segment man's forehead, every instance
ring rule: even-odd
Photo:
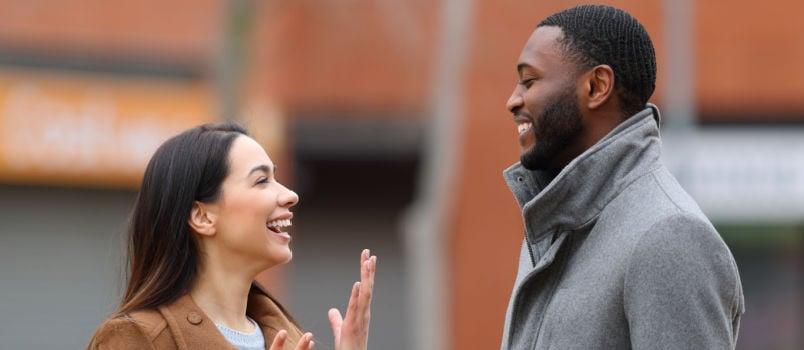
[[[546,60],[561,60],[562,58],[558,41],[563,37],[563,32],[560,27],[552,26],[540,26],[531,34],[522,51],[519,58],[519,63],[523,63],[532,65],[536,62],[542,62]]]

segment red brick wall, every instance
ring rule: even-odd
[[[202,59],[208,55],[219,37],[218,31],[220,25],[222,0],[184,0],[162,1],[157,0],[115,1],[100,0],[26,1],[0,0],[0,46],[5,48],[22,49],[33,49],[74,54],[108,56],[132,55],[171,59]]]
[[[777,119],[787,119],[804,120],[804,29],[804,22],[800,19],[804,10],[804,2],[795,0],[785,0],[766,2],[751,0],[736,0],[732,1],[696,1],[696,63],[697,67],[696,94],[700,112],[705,116],[715,117],[719,115],[733,119],[741,119],[745,116],[756,115],[760,120]]]

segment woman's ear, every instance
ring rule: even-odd
[[[188,221],[189,226],[198,234],[204,236],[214,236],[216,232],[215,222],[217,217],[207,204],[195,201],[192,206],[190,215]]]
[[[593,110],[598,108],[606,103],[610,99],[614,92],[614,88],[615,78],[614,73],[611,67],[607,65],[598,65],[588,72],[587,91],[588,95],[586,99],[587,108]]]

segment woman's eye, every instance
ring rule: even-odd
[[[261,184],[268,183],[268,179],[265,177],[261,177],[257,182],[256,184]]]

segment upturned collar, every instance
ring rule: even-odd
[[[505,180],[522,209],[526,233],[532,243],[552,232],[578,229],[595,220],[606,205],[631,183],[654,169],[660,165],[661,145],[659,130],[660,115],[656,105],[649,104],[647,108],[624,121],[598,142],[573,160],[557,175],[553,178],[547,172],[526,170],[519,162],[506,169],[503,173]]]

